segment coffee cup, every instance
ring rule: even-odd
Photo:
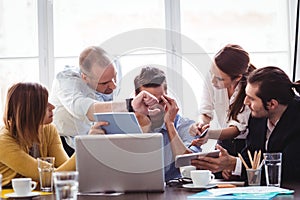
[[[193,182],[193,185],[196,186],[205,186],[209,184],[209,182],[215,178],[214,174],[210,173],[212,172],[208,170],[194,170],[190,172],[191,174],[191,178]]]
[[[180,167],[180,172],[182,177],[185,178],[191,178],[191,171],[196,170],[196,167],[194,166],[182,166],[184,167]]]
[[[12,179],[12,185],[13,189],[16,194],[21,196],[22,195],[27,195],[31,193],[31,191],[35,189],[37,185],[37,183],[31,180],[33,179],[30,178],[16,178]]]

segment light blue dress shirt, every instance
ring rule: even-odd
[[[162,127],[154,129],[153,132],[157,132],[162,133],[163,137],[164,151],[164,155],[165,175],[165,180],[167,181],[181,176],[180,173],[179,169],[175,167],[174,157],[173,155],[169,137],[167,131],[165,124],[163,124]],[[187,118],[184,118],[177,114],[174,123],[175,128],[177,131],[185,146],[188,147],[194,138],[194,137],[189,134],[189,129],[192,124],[196,122]],[[201,148],[198,148],[194,146],[193,145],[190,149],[194,152],[201,152]]]

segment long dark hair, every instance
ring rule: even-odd
[[[250,62],[249,54],[241,46],[234,44],[228,44],[223,48],[216,54],[214,59],[217,66],[221,71],[225,73],[233,80],[241,75],[243,76],[239,82],[240,84],[240,89],[233,103],[229,107],[228,117],[228,121],[231,119],[238,121],[237,116],[240,113],[244,111],[245,106],[243,102],[246,95],[245,90],[249,73],[256,69]]]
[[[48,102],[48,92],[46,88],[41,85],[37,83],[18,83],[9,88],[7,93],[7,97],[3,119],[6,127],[17,141],[22,147],[31,147],[33,143],[39,143],[39,129],[43,122]]]

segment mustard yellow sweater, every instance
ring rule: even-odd
[[[4,127],[0,129],[0,172],[3,176],[2,181],[2,186],[8,185],[13,178],[18,177],[29,177],[35,181],[39,181],[39,175],[37,167],[37,159],[29,155],[26,150],[22,149],[16,141],[12,136],[8,129]],[[42,126],[44,127],[40,134],[40,143],[41,141],[39,148],[41,157],[52,156],[50,157],[55,157],[55,171],[71,171],[76,170],[75,155],[70,158],[69,159],[67,155],[64,150],[58,133],[56,129],[52,124]]]

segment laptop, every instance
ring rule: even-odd
[[[165,184],[164,179],[163,141],[161,133],[145,133],[143,134],[122,134],[100,135],[79,135],[75,137],[76,161],[76,166],[79,173],[79,192],[83,194],[88,193],[109,192],[163,192]]]

